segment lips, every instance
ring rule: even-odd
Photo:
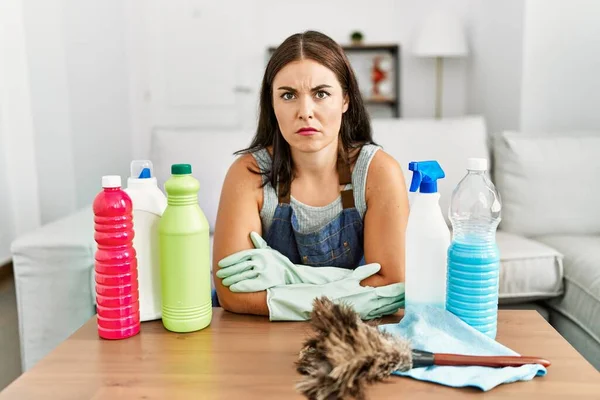
[[[300,128],[296,133],[297,133],[301,135],[311,135],[317,132],[318,131],[314,128],[310,127],[302,127],[304,128]]]

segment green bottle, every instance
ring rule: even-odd
[[[162,302],[162,320],[165,328],[174,332],[190,332],[202,329],[210,324],[212,316],[209,245],[209,224],[198,203],[199,182],[191,175],[192,169],[190,164],[174,164],[171,168],[171,177],[165,184],[168,203],[159,224],[159,240]]]

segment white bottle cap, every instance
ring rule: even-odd
[[[120,188],[121,186],[121,177],[118,175],[107,175],[102,177],[102,187],[105,188]]]
[[[468,158],[467,163],[467,168],[468,170],[477,171],[486,171],[488,168],[488,160],[484,158]]]

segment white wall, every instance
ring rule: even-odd
[[[0,194],[0,266],[10,259],[10,244],[15,235],[13,221],[11,213],[12,209],[12,205],[7,192],[8,185],[7,166],[5,151],[6,144],[4,143],[2,122],[0,120],[0,188],[2,188],[3,193]]]
[[[76,194],[71,122],[71,109],[65,44],[66,40],[63,19],[64,10],[60,1],[46,1],[24,0],[24,18],[26,34],[33,119],[35,138],[36,170],[37,168],[41,218],[43,222],[48,222],[68,214],[76,209]]]
[[[337,41],[344,44],[349,43],[349,35],[354,30],[361,30],[365,35],[365,43],[399,43],[401,47],[401,93],[403,117],[433,117],[435,102],[435,60],[418,58],[412,56],[412,42],[421,21],[431,12],[440,8],[451,11],[468,25],[469,11],[472,2],[468,0],[423,0],[419,1],[405,0],[387,0],[355,1],[333,0],[327,1],[311,0],[303,2],[302,7],[295,3],[272,0],[262,0],[261,9],[265,11],[259,14],[257,44],[256,51],[264,51],[265,46],[278,44],[291,34],[309,29],[319,30],[327,34]],[[467,85],[466,66],[467,60],[459,59],[445,60],[444,69],[444,115],[449,117],[467,113],[466,95]],[[257,77],[258,83],[262,76],[258,72]],[[318,15],[313,11],[319,9]]]
[[[33,127],[26,47],[22,1],[16,0],[9,2],[0,2],[0,199],[0,264],[8,260],[10,243],[15,236],[35,228],[40,224],[40,217]]]
[[[596,0],[528,0],[526,4],[523,57],[523,76],[521,96],[521,130],[534,132],[572,130],[600,130],[600,2]]]
[[[463,21],[470,43],[470,55],[463,59],[445,59],[444,67],[443,115],[449,117],[467,114],[484,114],[492,131],[518,128],[520,113],[520,88],[522,64],[522,40],[524,3],[520,0],[497,1],[475,0],[373,0],[368,2],[336,0],[323,1],[307,0],[299,8],[295,3],[275,0],[250,0],[245,2],[242,35],[238,26],[211,38],[226,47],[236,44],[237,70],[243,69],[244,73],[238,85],[250,88],[251,106],[255,108],[266,59],[266,48],[280,44],[290,34],[311,29],[322,31],[341,43],[347,45],[351,31],[359,30],[365,33],[365,43],[398,43],[401,47],[401,104],[403,118],[433,117],[435,101],[435,59],[413,57],[412,47],[415,34],[424,18],[432,11],[442,9],[452,12]],[[164,110],[160,107],[153,109],[150,104],[157,98],[155,77],[151,74],[155,64],[169,64],[173,69],[177,61],[148,56],[148,48],[159,46],[157,37],[139,33],[145,23],[154,26],[162,24],[186,24],[185,14],[208,12],[207,1],[195,0],[181,6],[180,19],[163,18],[164,12],[151,16],[141,10],[136,13],[134,3],[129,3],[129,38],[131,54],[135,54],[132,77],[135,86],[132,91],[132,103],[134,132],[133,151],[137,158],[149,155],[148,132],[153,128],[152,118]],[[183,63],[214,62],[208,54],[201,52],[191,52]],[[254,127],[256,114],[249,113],[250,118],[239,123],[250,132]],[[158,87],[164,87],[171,81],[180,86],[175,77],[163,78]],[[167,9],[168,0],[153,0],[151,3]],[[180,117],[180,124],[188,126],[187,118]],[[180,81],[190,80],[188,76],[180,75]],[[214,122],[206,119],[206,125],[213,126]],[[235,79],[240,79],[239,71]]]
[[[65,0],[64,24],[66,43],[67,74],[69,78],[69,99],[70,103],[73,157],[77,207],[82,207],[91,203],[100,189],[101,175],[117,174],[125,178],[129,175],[129,166],[131,159],[131,137],[129,107],[129,75],[125,31],[127,22],[125,18],[125,2],[118,0]]]
[[[398,43],[401,47],[401,104],[403,118],[433,117],[435,101],[435,60],[418,58],[412,56],[412,41],[421,22],[430,12],[442,8],[452,12],[469,25],[473,0],[375,0],[367,2],[355,0],[304,1],[301,6],[293,2],[273,0],[248,0],[238,4],[225,15],[214,7],[226,8],[233,1],[216,3],[208,0],[190,0],[184,3],[173,3],[166,0],[137,1],[128,4],[128,47],[131,57],[131,107],[133,130],[133,154],[137,157],[149,157],[149,133],[154,126],[196,126],[213,127],[234,122],[251,133],[256,126],[256,112],[259,90],[267,58],[267,47],[279,45],[289,35],[310,29],[322,31],[341,44],[349,44],[349,34],[354,30],[364,31],[366,43]],[[218,90],[229,91],[231,86],[248,88],[250,92],[236,99],[237,107],[244,107],[243,117],[216,107],[205,107],[181,88],[207,85],[207,63],[227,63],[231,56],[217,51],[219,47],[223,49],[234,48],[235,73],[226,80],[223,74],[213,81],[207,93],[219,94]],[[468,79],[467,74],[468,59],[448,59],[444,66],[444,116],[450,117],[468,113],[467,100]],[[210,46],[201,41],[206,35],[198,24],[212,24],[220,26],[210,38]],[[181,36],[185,32],[194,32],[196,39],[180,38],[177,43],[164,44],[165,38],[174,36],[173,32]],[[169,51],[169,47],[192,49],[183,57],[178,51]],[[218,22],[201,20],[211,13]],[[197,65],[195,77],[190,71],[189,65]],[[179,98],[171,97],[180,92]],[[228,26],[224,31],[220,25]]]
[[[521,81],[523,57],[523,28],[525,1],[521,0],[485,1],[474,0],[470,11],[468,31],[468,35],[471,45],[471,52],[468,62],[468,100],[467,109],[469,113],[485,115],[488,132],[498,132],[504,130],[518,130],[520,122],[521,102]]]
[[[424,18],[432,11],[442,9],[451,12],[461,19],[466,30],[470,48],[470,55],[464,59],[445,59],[444,64],[444,80],[443,103],[444,116],[452,117],[467,114],[484,114],[491,130],[518,128],[520,114],[520,86],[521,82],[524,0],[420,0],[389,0],[355,1],[331,0],[326,2],[315,0],[304,2],[302,7],[297,7],[294,3],[271,0],[260,0],[260,8],[264,11],[257,14],[257,32],[255,52],[261,55],[266,46],[277,45],[290,34],[308,29],[321,30],[340,43],[348,43],[349,33],[356,29],[365,32],[367,42],[398,42],[402,48],[401,84],[402,112],[404,118],[433,117],[435,98],[435,60],[412,56],[412,45],[416,31]],[[257,90],[262,73],[261,58],[252,61]],[[314,9],[319,9],[319,17],[315,16]]]
[[[35,129],[35,144],[42,222],[46,223],[68,214],[91,203],[99,189],[101,176],[107,174],[118,174],[127,177],[131,153],[129,102],[129,76],[126,46],[124,3],[118,0],[49,0],[23,0],[33,109],[33,121]]]

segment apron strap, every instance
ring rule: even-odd
[[[339,184],[344,186],[352,183],[351,176],[350,165],[346,163],[340,158],[338,158],[337,165],[338,172],[339,178]],[[341,191],[341,197],[342,201],[343,209],[355,208],[355,205],[353,193],[353,188]]]
[[[344,186],[352,183],[351,176],[350,165],[346,163],[340,158],[338,158],[337,163],[337,167],[339,178],[339,184]],[[341,193],[342,204],[344,209],[351,208],[355,208],[355,203],[353,193],[353,188],[346,190],[342,190]],[[280,204],[290,204],[290,191],[284,196],[282,196],[279,190],[279,184],[277,190]]]

